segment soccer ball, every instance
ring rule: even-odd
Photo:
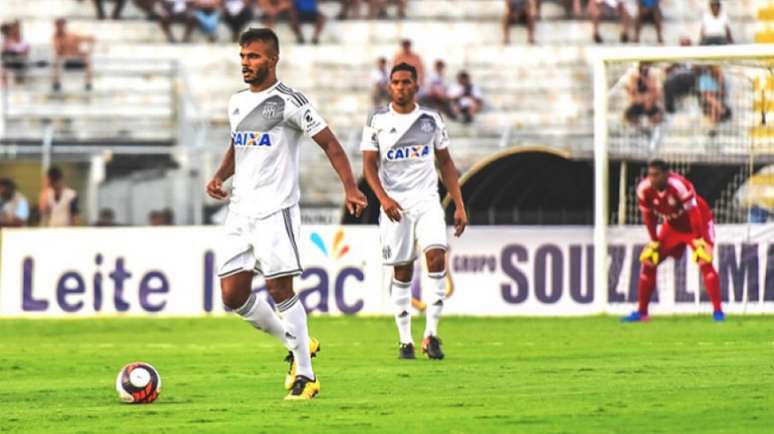
[[[118,374],[116,381],[116,390],[121,401],[128,403],[151,403],[158,397],[161,387],[161,379],[158,373],[154,367],[147,363],[141,362],[135,362],[124,366]]]

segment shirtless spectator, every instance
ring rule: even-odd
[[[650,62],[639,62],[638,68],[631,73],[626,87],[629,97],[630,103],[625,112],[625,116],[628,122],[634,126],[640,126],[640,120],[643,116],[647,117],[652,126],[660,124],[663,117],[663,111],[659,104],[661,97],[661,85],[659,82],[658,73],[652,66]]]
[[[642,24],[646,22],[653,22],[657,35],[657,41],[659,44],[663,44],[662,24],[663,20],[663,15],[660,6],[660,0],[638,0],[637,3],[638,9],[635,21],[635,31],[634,42],[639,43]]]
[[[453,105],[454,112],[457,117],[461,117],[463,123],[469,124],[473,122],[475,115],[479,112],[483,102],[481,92],[478,86],[473,84],[470,75],[465,71],[460,71],[457,76],[457,83],[449,90],[449,97]]]
[[[535,23],[537,15],[537,5],[536,0],[506,0],[506,12],[502,19],[503,39],[505,45],[510,44],[510,26],[522,23],[527,25],[528,42],[535,45]]]
[[[85,89],[88,91],[92,89],[92,60],[91,56],[94,48],[95,40],[94,36],[82,35],[67,31],[66,26],[66,19],[60,18],[55,21],[55,32],[52,39],[55,57],[53,65],[53,91],[61,91],[61,70],[85,70]]]
[[[294,19],[293,17],[296,12],[291,0],[259,0],[259,8],[261,12],[263,24],[270,28],[273,28],[278,20],[282,18],[287,19],[292,22]],[[297,39],[299,36],[297,33],[296,35]]]
[[[394,56],[392,64],[394,65],[398,65],[402,63],[406,63],[416,68],[418,77],[418,83],[421,87],[424,83],[424,78],[425,74],[423,62],[420,56],[412,50],[412,41],[408,39],[401,40],[401,48]]]
[[[15,227],[26,226],[29,218],[30,213],[29,204],[26,198],[21,193],[17,191],[16,185],[11,179],[3,178],[0,181],[0,227]]]
[[[625,43],[629,41],[629,28],[630,16],[626,8],[624,0],[589,0],[588,11],[592,21],[593,33],[593,39],[595,43],[602,43],[603,40],[599,32],[600,21],[604,19],[615,19],[619,20],[621,25],[620,36],[620,42]]]
[[[3,73],[2,82],[6,83],[6,71],[12,71],[16,83],[23,83],[29,59],[30,45],[22,39],[21,22],[17,20],[12,22],[2,24],[1,32],[3,37],[2,46],[2,59]]]

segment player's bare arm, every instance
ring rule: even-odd
[[[232,142],[226,152],[220,165],[212,179],[208,183],[206,187],[207,194],[211,197],[218,200],[223,200],[228,197],[228,193],[223,188],[223,183],[231,177],[234,173],[235,160],[234,155],[234,146]]]
[[[453,201],[455,206],[454,220],[455,232],[455,236],[458,237],[463,233],[468,223],[468,218],[466,213],[459,183],[458,173],[450,153],[448,149],[440,149],[435,151],[440,171],[442,181]]]
[[[378,151],[363,151],[363,174],[368,184],[374,192],[378,199],[383,210],[390,220],[395,222],[400,221],[402,208],[399,204],[388,195],[382,185],[378,175],[378,164],[377,166],[378,155]]]
[[[345,192],[345,204],[349,214],[359,217],[364,209],[367,205],[367,200],[365,196],[358,188],[355,182],[349,161],[339,142],[333,133],[329,128],[325,128],[313,137],[313,140],[323,149],[340,179],[343,185]]]

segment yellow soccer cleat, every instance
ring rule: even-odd
[[[659,241],[651,241],[644,247],[640,256],[640,262],[644,263],[648,262],[654,265],[658,265],[660,260],[659,249]]]
[[[318,377],[313,380],[300,375],[295,378],[293,387],[290,392],[285,398],[285,400],[310,400],[316,396],[320,391],[320,383]]]
[[[284,360],[289,363],[289,367],[285,379],[284,385],[286,390],[291,390],[295,384],[296,378],[296,363],[293,355],[290,351]],[[313,359],[321,349],[320,345],[319,340],[313,337],[310,337],[309,342],[309,347],[310,355]]]

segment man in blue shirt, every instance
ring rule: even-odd
[[[314,23],[315,27],[312,42],[314,44],[319,44],[319,36],[323,28],[327,18],[320,12],[317,0],[294,0],[294,7],[296,13],[291,15],[293,29],[297,36],[298,42],[303,44],[305,40],[301,31],[300,23]]]

